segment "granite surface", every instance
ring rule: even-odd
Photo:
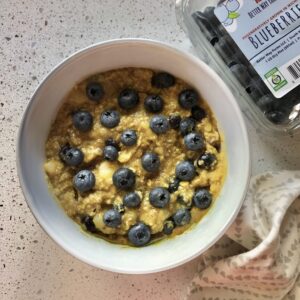
[[[22,114],[34,90],[46,74],[63,59],[78,49],[103,40],[128,37],[141,37],[161,40],[188,51],[192,51],[188,40],[177,24],[174,11],[174,0],[154,0],[150,1],[136,0],[89,0],[57,1],[10,0],[1,2],[0,21],[0,179],[0,299],[113,299],[181,299],[197,267],[197,259],[173,270],[145,276],[123,275],[108,272],[91,267],[75,259],[60,248],[46,235],[37,223],[27,207],[18,182],[15,160],[15,149],[17,134]],[[255,174],[265,170],[292,169],[300,169],[299,151],[300,142],[292,138],[273,138],[257,135],[256,130],[248,123],[252,152],[252,170]]]

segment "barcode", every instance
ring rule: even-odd
[[[293,77],[296,80],[300,78],[300,59],[298,59],[298,60],[294,62],[294,63],[287,67],[287,69]]]

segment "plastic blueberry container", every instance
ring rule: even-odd
[[[176,13],[178,22],[188,36],[195,48],[198,56],[221,76],[236,97],[244,113],[258,131],[265,135],[296,135],[300,138],[300,86],[291,91],[282,98],[275,98],[236,44],[226,31],[222,25],[214,15],[214,8],[223,0],[176,0]]]

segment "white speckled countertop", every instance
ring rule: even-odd
[[[75,0],[71,1],[11,0],[1,2],[0,17],[0,148],[0,299],[104,299],[161,299],[165,300],[181,299],[197,267],[197,259],[173,270],[147,276],[120,275],[93,268],[75,259],[65,252],[46,235],[37,223],[27,207],[18,182],[15,161],[15,149],[17,133],[22,114],[36,86],[49,71],[64,58],[76,50],[96,42],[114,38],[129,37],[145,37],[164,41],[180,48],[192,51],[189,42],[176,23],[174,8],[174,0]],[[249,132],[251,141],[253,158],[253,173],[284,168],[295,169],[300,167],[299,153],[300,143],[290,138],[284,139],[280,138],[268,139],[258,137],[254,129],[249,125]]]

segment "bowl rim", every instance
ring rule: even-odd
[[[231,225],[237,216],[243,204],[249,183],[251,171],[251,159],[249,137],[245,122],[240,108],[235,98],[229,88],[215,71],[194,55],[182,49],[179,49],[167,43],[156,40],[143,38],[123,38],[119,39],[112,39],[93,44],[78,50],[62,60],[47,73],[38,85],[32,95],[23,113],[18,132],[16,150],[16,164],[19,181],[24,197],[29,208],[34,217],[43,230],[57,244],[68,253],[75,257],[81,261],[97,268],[109,271],[126,274],[146,274],[164,271],[174,268],[190,261],[206,251],[220,239]],[[48,78],[65,66],[69,62],[74,59],[79,55],[83,55],[94,49],[104,46],[124,44],[138,43],[150,46],[154,46],[163,48],[193,62],[197,65],[201,65],[202,69],[214,79],[231,100],[231,104],[235,107],[245,146],[244,151],[246,159],[243,163],[245,170],[245,175],[243,184],[244,188],[239,204],[235,208],[228,219],[224,224],[215,237],[204,247],[190,256],[170,264],[148,270],[139,271],[121,268],[112,267],[96,262],[92,259],[85,258],[61,241],[56,234],[52,232],[44,223],[42,218],[32,201],[32,196],[27,187],[23,178],[23,173],[20,153],[22,146],[21,142],[25,123],[27,116],[35,102],[36,96],[39,91],[47,82]]]

